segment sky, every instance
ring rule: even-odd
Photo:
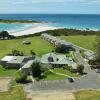
[[[6,13],[4,14],[8,13],[6,14],[11,13],[20,13],[18,14],[22,13],[20,14],[25,13],[34,13],[32,14],[36,13],[51,14],[100,14],[100,0],[0,0],[0,13],[3,13],[1,14]]]

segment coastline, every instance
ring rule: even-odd
[[[50,26],[46,27],[48,26],[39,26],[35,27],[31,27],[31,28],[20,31],[10,33],[8,34],[13,35],[17,37],[17,36],[21,36],[26,35],[33,34],[44,31],[51,30],[59,29],[59,27],[54,27]]]

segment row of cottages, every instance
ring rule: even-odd
[[[41,35],[41,38],[47,41],[56,47],[60,45],[64,45],[70,48],[73,48],[73,44],[69,42],[67,42],[64,40],[62,40],[53,36],[49,35],[45,33]]]

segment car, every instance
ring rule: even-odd
[[[74,78],[70,77],[67,78],[69,82],[73,83],[74,82]]]
[[[96,73],[100,73],[100,69],[95,69]]]

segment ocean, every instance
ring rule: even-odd
[[[45,21],[49,23],[44,23],[41,25],[50,26],[65,28],[81,29],[85,29],[88,28],[94,30],[100,30],[100,15],[96,15],[90,14],[92,15],[84,14],[0,14],[0,19],[20,20],[30,20]],[[37,25],[39,24],[33,25],[35,24],[23,24],[19,23],[18,25],[18,23],[14,24],[7,24],[1,23],[0,26],[0,31],[5,30],[12,32],[23,30],[34,26],[35,27],[39,26]]]

